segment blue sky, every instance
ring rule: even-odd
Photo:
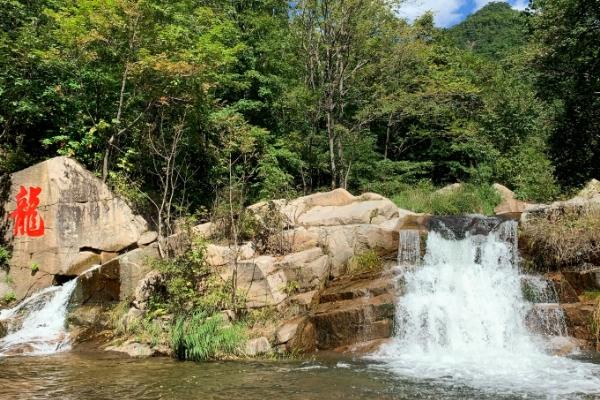
[[[466,17],[494,0],[406,0],[401,6],[398,12],[399,16],[412,20],[421,15],[429,10],[433,12],[435,20],[437,26],[444,27],[448,27],[460,22]],[[528,4],[528,0],[507,0],[515,9],[524,10]]]

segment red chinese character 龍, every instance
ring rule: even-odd
[[[16,201],[17,205],[16,210],[11,213],[9,217],[14,219],[14,236],[25,235],[32,237],[39,237],[44,235],[44,221],[37,211],[39,201],[38,197],[41,192],[41,188],[37,187],[30,187],[28,192],[24,186],[21,186],[19,192],[16,197]]]

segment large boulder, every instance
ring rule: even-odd
[[[498,193],[500,195],[501,201],[494,209],[495,214],[500,215],[513,215],[518,216],[526,210],[531,205],[523,201],[517,199],[514,193],[510,189],[500,184],[496,183],[492,186]]]
[[[141,236],[147,229],[147,223],[140,217],[135,215],[125,202],[113,194],[103,182],[75,161],[65,157],[56,157],[11,175],[11,185],[8,202],[4,206],[11,225],[8,230],[7,237],[13,248],[9,274],[14,282],[17,297],[22,298],[32,291],[52,284],[57,275],[75,276],[99,261],[102,254],[115,254],[136,245]]]
[[[379,223],[398,216],[398,208],[394,203],[387,199],[376,200],[357,201],[347,205],[339,206],[318,206],[312,208],[298,218],[298,224],[305,226],[323,226]]]
[[[529,206],[526,211],[521,215],[521,222],[526,225],[531,218],[542,217],[547,218],[551,220],[562,215],[567,211],[574,211],[578,212],[600,208],[600,182],[593,178],[576,196],[568,200],[562,201],[557,201],[550,204],[538,204]]]

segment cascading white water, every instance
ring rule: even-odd
[[[418,264],[421,256],[420,241],[420,231],[413,229],[404,229],[400,230],[399,237],[398,260],[399,264],[411,264],[413,265]]]
[[[23,354],[32,355],[49,354],[70,349],[68,335],[65,328],[65,321],[68,303],[72,293],[76,286],[76,280],[74,279],[60,286],[53,286],[45,289],[33,295],[11,310],[5,310],[0,313],[0,321],[7,321],[9,334],[0,340],[0,356],[15,354]]]
[[[404,274],[406,294],[398,300],[396,315],[396,335],[392,343],[384,347],[373,357],[384,362],[384,366],[397,373],[408,377],[433,379],[452,384],[460,383],[478,388],[500,392],[529,392],[557,395],[580,393],[600,393],[600,369],[597,365],[551,355],[546,353],[539,337],[529,332],[525,323],[526,316],[533,306],[523,298],[517,260],[515,223],[505,222],[488,235],[467,235],[463,240],[447,239],[437,232],[429,232],[427,250],[421,268],[407,268]]]

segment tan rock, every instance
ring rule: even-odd
[[[376,224],[395,217],[399,215],[397,206],[389,200],[385,199],[383,200],[373,200],[357,202],[342,206],[317,206],[312,208],[303,214],[298,219],[298,223],[304,226],[329,226],[359,224]]]
[[[260,355],[268,354],[272,349],[270,344],[267,338],[263,337],[258,337],[260,338],[251,339],[246,342],[245,350],[244,352],[246,356],[252,357]]]
[[[331,275],[335,277],[342,275],[345,271],[346,264],[350,258],[354,255],[367,250],[373,250],[383,257],[393,257],[397,254],[398,248],[399,235],[398,231],[385,228],[378,225],[370,224],[360,224],[358,225],[352,225],[311,228],[308,230],[315,232],[319,235],[319,245],[325,249],[331,258]]]
[[[103,261],[100,254],[88,251],[83,251],[74,255],[72,260],[69,261],[69,266],[65,272],[65,275],[78,275],[82,273],[94,265],[99,265]]]
[[[519,214],[524,212],[530,205],[523,201],[519,200],[515,198],[515,194],[510,189],[500,184],[496,183],[492,186],[499,194],[501,198],[501,201],[499,205],[495,207],[494,211],[496,215],[511,214]]]
[[[158,245],[154,243],[146,247],[133,250],[106,264],[117,263],[119,267],[120,295],[118,299],[122,300],[133,297],[138,284],[152,269],[151,261],[159,258]]]
[[[206,261],[209,265],[216,266],[222,266],[233,262],[235,257],[236,250],[234,247],[211,244],[208,244],[206,250]],[[249,242],[242,245],[237,249],[237,256],[238,260],[247,260],[253,258],[256,253],[253,244]]]
[[[13,229],[9,229],[7,238],[13,244],[13,256],[10,264],[11,274],[14,278],[17,297],[21,298],[33,290],[51,284],[52,277],[39,279],[35,276],[27,277],[23,270],[29,269],[32,263],[38,264],[42,276],[59,274],[66,275],[81,251],[92,251],[96,253],[103,251],[116,252],[136,244],[142,233],[147,230],[146,223],[134,214],[125,202],[112,194],[106,185],[75,161],[65,157],[56,157],[11,175],[11,186],[8,204],[3,205],[9,214],[16,210],[16,197],[22,186],[29,194],[32,187],[38,187],[41,191],[38,196],[39,204],[37,208],[38,215],[44,222],[45,229],[42,236],[33,236],[21,235],[13,237]]]
[[[319,237],[317,233],[308,230],[304,227],[297,227],[297,228],[284,231],[282,235],[282,238],[285,242],[288,248],[293,252],[297,252],[309,249],[309,248],[314,247],[318,244]]]
[[[109,346],[105,348],[106,351],[122,353],[126,354],[131,357],[137,358],[141,358],[150,357],[156,355],[156,351],[151,348],[148,344],[140,343],[129,341],[117,346]]]
[[[447,194],[461,189],[464,185],[461,183],[456,183],[450,184],[439,189],[434,193],[441,194]]]
[[[216,228],[214,223],[210,222],[208,222],[196,226],[192,228],[192,231],[196,234],[197,234],[203,238],[208,239],[213,236],[216,232],[215,233]]]
[[[137,243],[138,246],[145,246],[150,244],[156,241],[158,237],[158,233],[154,231],[149,231],[142,233]]]

